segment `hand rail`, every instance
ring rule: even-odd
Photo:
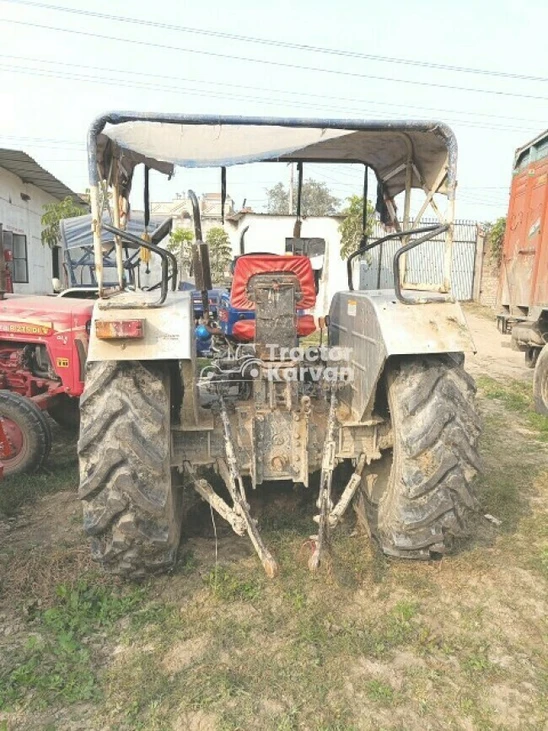
[[[153,308],[161,306],[165,301],[169,286],[169,280],[172,279],[172,290],[176,290],[178,269],[176,257],[170,252],[154,244],[126,231],[121,230],[109,224],[102,222],[101,227],[110,233],[116,234],[122,239],[138,247],[144,247],[155,253],[161,257],[162,275],[160,286],[161,286],[161,291],[159,299],[155,302],[151,303],[144,303],[140,306],[144,308]],[[120,309],[136,307],[134,303],[126,306],[121,304]],[[172,264],[172,270],[171,275],[169,272],[169,260]]]
[[[446,232],[449,228],[449,224],[445,224],[436,227],[426,235],[418,239],[412,241],[399,249],[394,256],[393,266],[394,286],[396,297],[401,303],[410,305],[415,304],[419,304],[416,300],[406,297],[402,294],[402,290],[400,282],[400,278],[399,261],[402,255],[416,247],[442,233]],[[440,300],[433,298],[424,298],[420,303],[435,302]]]
[[[387,241],[397,238],[402,238],[409,235],[429,232],[438,230],[439,226],[435,225],[431,225],[413,229],[393,233],[385,236],[377,240],[371,244],[363,244],[347,258],[347,273],[349,290],[354,291],[353,283],[352,262],[356,257],[361,255]],[[442,230],[447,230],[448,226],[447,226]]]

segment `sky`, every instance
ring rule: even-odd
[[[383,3],[369,1],[281,0],[270,3],[243,0],[195,2],[168,0],[122,2],[97,0],[92,4],[69,0],[0,0],[0,146],[24,150],[76,192],[87,188],[86,131],[93,118],[108,110],[370,119],[437,119],[451,125],[459,143],[457,218],[491,221],[506,213],[514,150],[548,128],[548,74],[548,51],[535,29],[548,27],[548,3],[530,0],[526,4],[504,0],[461,0],[457,3],[399,0]],[[265,189],[290,176],[285,164],[233,168],[228,173],[228,192],[239,207],[245,198],[259,212],[266,202]],[[156,173],[152,175],[152,201],[169,200],[191,187],[198,193],[219,191],[219,172],[179,170],[170,183]],[[307,168],[307,175],[324,182],[340,200],[360,191],[360,172],[323,165]]]

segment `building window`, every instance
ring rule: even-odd
[[[4,251],[7,255],[6,258],[12,278],[13,284],[22,284],[29,283],[28,268],[28,262],[27,239],[25,235],[4,231],[3,236],[3,243]]]

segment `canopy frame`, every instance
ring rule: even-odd
[[[272,150],[254,153],[248,160],[241,156],[221,163],[212,163],[206,158],[188,161],[187,167],[239,164],[271,161],[297,163],[360,163],[374,171],[378,184],[377,208],[380,212],[383,223],[390,223],[401,235],[402,247],[410,243],[406,231],[413,229],[430,206],[442,226],[447,226],[443,282],[434,289],[445,294],[450,292],[457,157],[457,143],[452,130],[445,124],[433,121],[385,121],[252,117],[125,112],[110,112],[97,118],[90,127],[88,135],[88,162],[97,280],[102,293],[103,270],[100,244],[102,222],[99,190],[104,181],[111,187],[113,194],[112,208],[114,228],[121,230],[115,238],[117,268],[120,291],[124,286],[122,256],[122,234],[134,169],[139,163],[171,176],[180,160],[178,153],[153,158],[144,143],[138,150],[133,143],[124,145],[117,135],[117,130],[131,134],[137,122],[149,126],[142,128],[157,131],[151,124],[180,125],[181,151],[185,142],[183,130],[196,127],[245,127],[305,130],[317,130],[315,141],[302,143],[307,133],[293,149],[274,154]],[[342,156],[338,153],[321,154],[326,145],[342,149],[347,139],[349,149],[363,138],[352,139],[352,133],[364,133],[386,143],[385,149],[393,148],[397,139],[405,143],[404,159],[387,160],[382,170],[382,150],[380,162],[367,156]],[[427,195],[419,214],[411,221],[411,193],[418,189]],[[426,289],[426,284],[406,281],[405,252],[400,261],[401,286],[411,289]],[[404,192],[402,221],[398,220],[394,196]],[[447,210],[443,214],[434,198],[437,193],[447,197]],[[424,146],[422,158],[417,153],[418,140]],[[434,165],[427,155],[428,151],[437,160]],[[431,166],[426,176],[423,166],[427,163]]]

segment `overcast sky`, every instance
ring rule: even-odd
[[[537,30],[548,27],[548,3],[535,0],[525,2],[462,0],[458,2],[393,0],[389,3],[299,0],[210,2],[96,0],[93,4],[67,0],[0,0],[0,146],[24,150],[76,191],[87,188],[85,141],[87,127],[94,116],[109,109],[342,118],[440,119],[452,125],[459,143],[458,217],[488,221],[505,214],[514,150],[548,127],[548,49]],[[289,176],[284,165],[264,165],[229,171],[228,190],[239,206],[246,197],[258,211],[264,205],[265,188]],[[198,193],[219,190],[219,173],[179,171],[170,184],[154,175],[152,200],[165,200],[194,186]],[[359,191],[359,173],[317,165],[308,175],[326,182],[339,199]],[[151,26],[150,22],[179,26],[168,30]],[[298,45],[315,46],[324,50],[305,50]],[[283,41],[282,46],[258,41]],[[126,19],[103,18],[101,13]],[[461,67],[454,71],[435,66]]]

